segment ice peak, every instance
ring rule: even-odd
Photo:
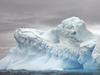
[[[81,26],[85,24],[85,22],[79,18],[77,17],[72,17],[67,19],[66,19],[62,21],[62,24],[65,26],[71,26],[76,27],[74,26],[78,27],[76,26]]]

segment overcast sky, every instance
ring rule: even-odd
[[[0,0],[0,47],[13,46],[15,42],[14,40],[13,42],[13,37],[12,32],[17,28],[22,27],[26,27],[41,28],[47,28],[55,26],[60,23],[63,19],[74,16],[78,17],[82,19],[86,22],[88,27],[95,32],[95,31],[100,33],[99,28],[100,30],[100,25],[99,27],[100,21],[100,0]]]

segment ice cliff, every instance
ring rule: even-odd
[[[10,50],[7,56],[0,60],[0,69],[10,69],[17,70],[21,69],[30,70],[61,70],[78,69],[87,69],[91,70],[92,69],[94,70],[99,69],[100,65],[100,48],[98,48],[98,46],[97,41],[98,43],[96,36],[95,36],[90,32],[86,29],[84,21],[76,17],[72,17],[64,20],[56,27],[47,31],[42,31],[34,29],[26,28],[20,28],[15,31],[14,36],[14,37],[16,41],[16,47],[10,49]]]

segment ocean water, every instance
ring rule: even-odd
[[[54,71],[50,70],[40,71],[34,71],[20,70],[0,70],[0,75],[100,75],[100,71],[85,71],[79,70],[75,71],[77,70],[73,70],[67,71],[69,70],[63,71],[52,70]]]

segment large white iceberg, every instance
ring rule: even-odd
[[[23,69],[28,70],[61,70],[78,69],[99,69],[100,61],[100,48],[97,48],[97,38],[90,32],[86,29],[84,21],[76,17],[72,17],[64,20],[55,28],[51,29],[47,31],[42,31],[34,29],[26,28],[20,28],[15,31],[14,36],[16,40],[17,44],[16,47],[12,48],[7,56],[0,60],[0,69],[7,69],[19,70]]]

